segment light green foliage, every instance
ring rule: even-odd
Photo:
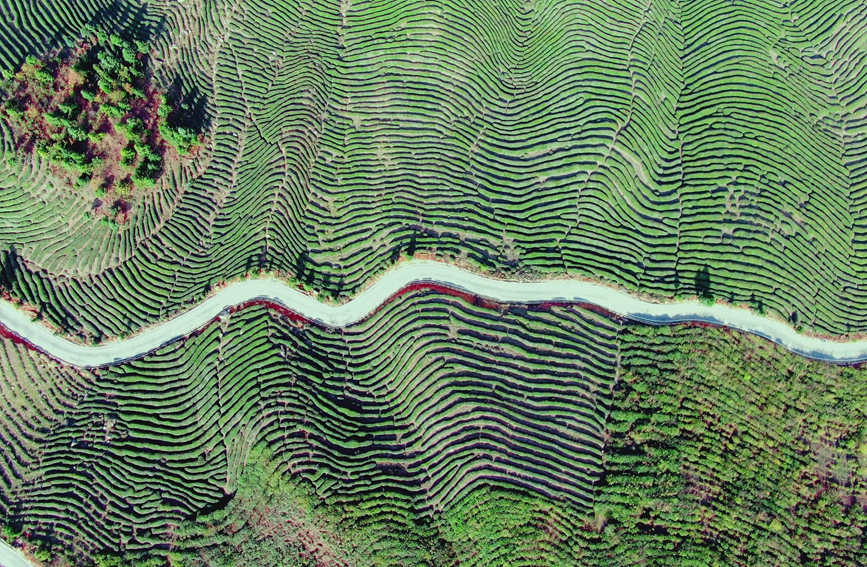
[[[252,450],[237,484],[236,492],[227,508],[201,518],[195,523],[190,522],[180,528],[181,536],[175,545],[174,558],[191,567],[233,567],[237,565],[284,565],[288,567],[314,567],[321,564],[346,564],[351,540],[361,539],[362,533],[340,529],[338,520],[328,515],[318,504],[314,495],[300,485],[284,478],[276,471],[269,452],[260,448]],[[355,557],[351,565],[370,564],[363,558]]]
[[[168,104],[165,95],[160,95],[160,103],[158,108],[158,112],[159,116],[163,118],[167,118],[171,111],[171,107]]]
[[[89,140],[89,133],[82,128],[78,126],[69,126],[66,131],[67,135],[73,140],[78,141],[82,141]]]
[[[132,181],[124,179],[118,182],[115,188],[118,196],[123,198],[128,196],[132,193],[133,186]]]
[[[119,225],[115,219],[107,217],[100,217],[100,223],[114,231],[116,231],[119,229]]]
[[[53,83],[54,79],[51,74],[42,69],[38,69],[34,71],[33,76],[40,82],[46,85],[49,85]]]
[[[101,112],[108,117],[117,120],[124,116],[124,111],[117,105],[107,103],[101,105]]]
[[[136,158],[137,154],[134,148],[129,146],[125,148],[121,151],[122,159],[122,163],[125,165],[132,165]]]
[[[123,59],[126,63],[131,63],[135,62],[136,58],[136,51],[128,47],[124,47],[122,51],[122,55]]]
[[[65,116],[69,117],[71,116],[80,110],[74,103],[70,102],[62,102],[57,105],[58,110],[62,112]]]
[[[59,128],[67,128],[71,126],[72,122],[61,114],[49,113],[44,116],[45,121],[50,125]]]
[[[569,510],[554,502],[535,496],[508,490],[485,488],[474,491],[445,511],[440,521],[442,537],[452,545],[458,560],[454,564],[463,565],[489,566],[524,565],[543,565],[553,567],[572,567],[576,558],[563,551],[559,538],[563,538],[563,521],[577,521],[577,516],[568,519]]]
[[[173,126],[163,123],[160,127],[160,132],[165,140],[170,144],[182,155],[189,153],[190,149],[199,142],[195,132],[189,128],[177,126]]]
[[[113,85],[110,80],[104,78],[100,78],[97,83],[101,91],[106,94],[110,94],[113,90]]]

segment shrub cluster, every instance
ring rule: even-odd
[[[87,37],[73,46],[41,59],[29,55],[16,73],[6,73],[0,88],[3,95],[0,114],[11,126],[19,148],[38,154],[49,162],[60,176],[76,187],[95,189],[97,209],[107,195],[123,202],[114,209],[130,210],[127,201],[135,191],[153,187],[164,170],[166,157],[173,154],[188,155],[199,143],[198,134],[189,128],[170,124],[168,120],[172,110],[165,97],[152,83],[147,69],[149,46],[146,42],[128,40],[120,36],[89,28]]]

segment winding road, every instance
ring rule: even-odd
[[[10,545],[4,540],[0,539],[0,567],[34,567],[32,563],[28,560],[20,550]]]
[[[250,279],[229,284],[190,309],[172,318],[142,329],[132,337],[93,346],[75,343],[59,335],[10,302],[0,299],[0,324],[36,348],[65,363],[84,368],[105,366],[136,358],[192,333],[231,308],[251,301],[264,300],[281,306],[322,325],[344,327],[365,318],[402,289],[415,283],[443,286],[502,303],[524,303],[557,302],[590,304],[623,317],[649,324],[697,322],[721,326],[761,336],[803,356],[836,363],[853,363],[867,360],[867,340],[838,341],[800,334],[786,322],[759,314],[746,308],[717,303],[708,305],[698,301],[656,302],[642,299],[624,290],[602,284],[573,279],[552,279],[540,281],[510,281],[482,276],[443,262],[413,259],[398,264],[348,302],[338,305],[324,303],[275,278]]]

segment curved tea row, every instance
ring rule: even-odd
[[[10,381],[3,383],[4,408],[22,407],[27,413],[16,418],[8,408],[0,424],[0,437],[22,446],[0,464],[0,516],[89,549],[145,549],[169,540],[172,527],[230,494],[250,447],[265,442],[288,472],[313,484],[323,501],[334,504],[364,501],[371,521],[389,523],[392,518],[434,514],[479,485],[507,485],[582,510],[592,506],[593,484],[599,476],[607,391],[616,372],[619,324],[592,312],[571,307],[513,308],[500,312],[446,294],[421,288],[389,304],[369,318],[342,329],[296,322],[262,306],[251,306],[231,314],[181,343],[167,346],[143,358],[87,374],[49,363],[50,373],[36,368],[9,368]],[[27,365],[41,356],[7,340],[2,342],[10,364]],[[40,390],[48,381],[59,399],[39,398],[26,405],[9,398]]]
[[[135,360],[102,369],[80,370],[65,366],[9,339],[0,339],[0,439],[8,449],[0,463],[0,518],[36,537],[49,537],[81,553],[189,553],[192,566],[200,549],[226,545],[230,556],[244,519],[217,514],[234,498],[251,447],[267,445],[279,473],[314,490],[317,506],[380,535],[367,550],[397,544],[385,565],[419,564],[401,555],[411,545],[400,536],[408,525],[419,525],[462,550],[453,565],[547,565],[551,564],[626,565],[677,554],[705,564],[733,556],[745,563],[804,562],[826,565],[863,564],[863,480],[856,455],[864,443],[863,410],[867,396],[863,370],[808,361],[752,337],[716,329],[628,324],[578,306],[551,304],[496,306],[437,289],[412,289],[366,318],[341,328],[313,324],[260,304],[231,312],[194,335]],[[520,517],[528,523],[511,530],[504,527]],[[488,552],[476,553],[480,533]]]
[[[534,2],[400,1],[376,5],[318,0],[301,3],[265,0],[148,3],[64,0],[36,7],[0,27],[0,65],[10,69],[28,52],[39,52],[101,14],[100,26],[150,25],[157,75],[164,84],[177,83],[202,112],[208,148],[154,193],[137,199],[131,223],[117,233],[85,217],[89,199],[55,187],[39,163],[0,166],[0,252],[14,246],[7,288],[14,296],[40,306],[49,321],[87,339],[122,335],[190,307],[208,294],[210,285],[260,269],[279,271],[334,296],[352,295],[404,253],[427,252],[472,263],[485,271],[547,277],[567,274],[606,279],[634,290],[666,296],[704,294],[761,309],[822,333],[839,334],[866,332],[867,172],[865,164],[865,5],[857,0],[730,6],[711,0],[654,3],[544,0]]]

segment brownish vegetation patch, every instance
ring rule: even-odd
[[[144,42],[127,40],[117,35],[91,30],[91,35],[71,47],[59,50],[41,59],[29,55],[16,73],[7,73],[0,87],[3,102],[0,106],[0,114],[10,126],[18,149],[28,153],[36,153],[48,161],[57,177],[74,187],[94,193],[93,209],[103,215],[103,220],[114,226],[129,219],[132,195],[154,186],[170,162],[195,151],[200,142],[199,136],[189,128],[168,124],[168,118],[172,111],[163,92],[153,84],[147,71],[149,46]]]

